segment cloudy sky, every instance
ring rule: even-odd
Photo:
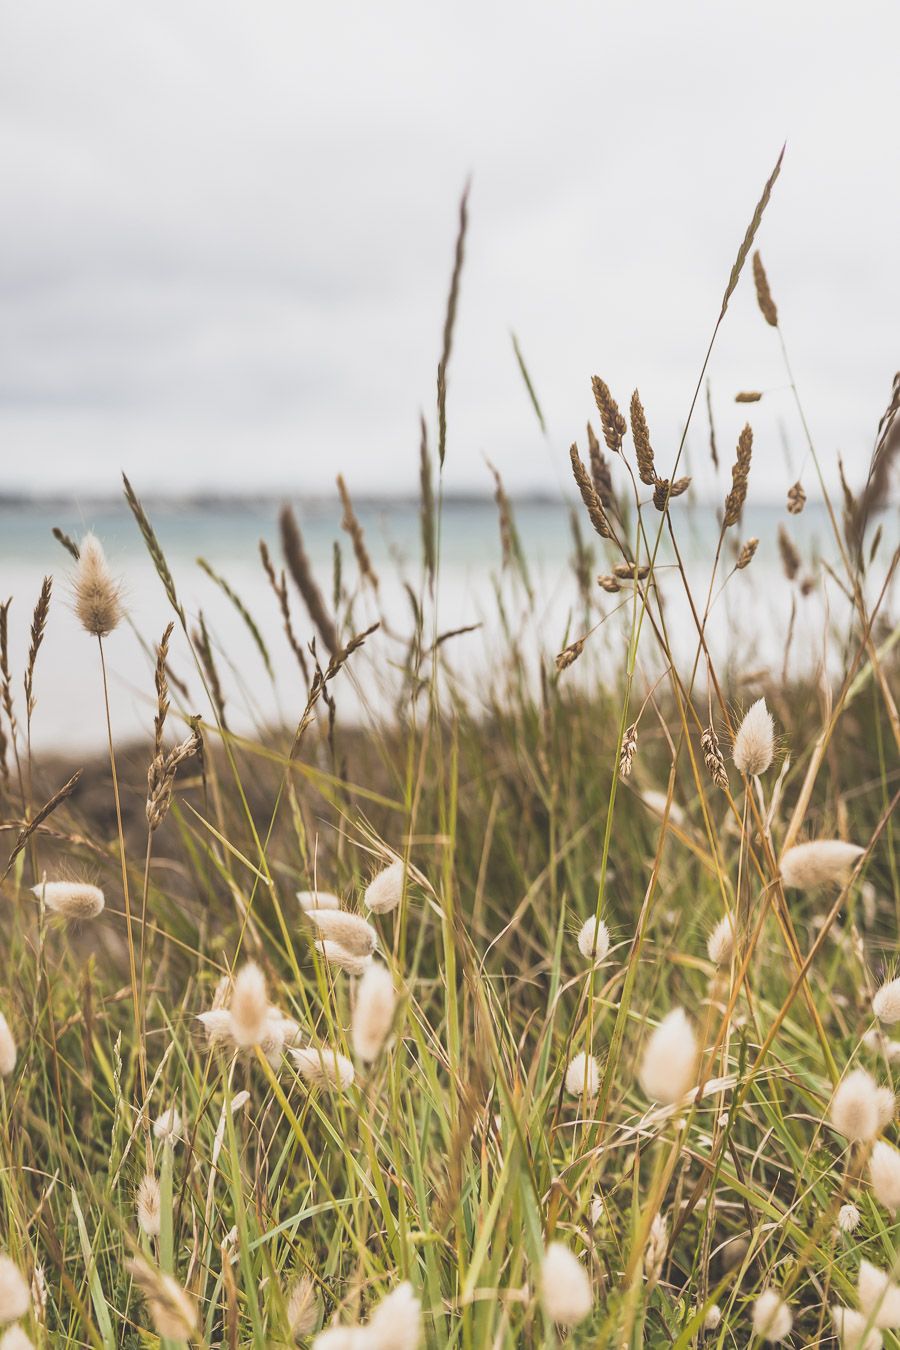
[[[469,245],[450,386],[447,480],[451,488],[485,487],[487,454],[516,489],[557,488],[566,473],[566,448],[591,412],[590,374],[602,373],[624,404],[639,385],[663,465],[676,444],[730,267],[758,194],[785,140],[785,164],[759,238],[815,437],[828,466],[839,449],[860,480],[900,356],[898,41],[900,12],[893,0],[856,6],[785,1],[470,3],[183,0],[0,0],[0,417],[4,470],[0,490],[113,490],[123,467],[144,490],[328,488],[339,469],[359,491],[404,491],[415,484],[419,407],[433,420],[435,372],[460,191],[472,175]],[[779,498],[804,458],[775,334],[760,321],[747,274],[734,300],[710,370],[720,446],[732,443],[744,418],[732,395],[742,388],[768,391],[751,412],[757,435],[757,492]],[[542,438],[514,362],[509,331],[516,330],[548,419]],[[688,439],[694,469],[706,474],[706,412]]]

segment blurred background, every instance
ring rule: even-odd
[[[105,544],[124,569],[142,633],[165,617],[130,518],[108,507],[123,469],[156,512],[177,570],[202,551],[252,593],[264,590],[254,543],[271,528],[280,494],[298,499],[325,588],[340,515],[333,478],[342,471],[363,512],[376,562],[415,552],[418,455],[420,409],[434,423],[435,379],[461,190],[471,177],[470,222],[449,386],[445,491],[469,497],[448,525],[447,624],[470,621],[499,552],[495,516],[470,500],[494,490],[485,455],[499,468],[511,496],[532,498],[522,540],[562,640],[567,621],[553,589],[571,551],[563,503],[573,497],[566,449],[595,412],[589,377],[602,373],[623,406],[639,386],[662,470],[672,461],[733,260],[764,182],[786,140],[784,167],[758,238],[830,490],[841,451],[851,484],[863,481],[898,357],[896,57],[900,12],[889,2],[854,10],[808,3],[483,5],[244,3],[0,2],[0,176],[3,198],[0,280],[1,594],[18,596],[17,651],[27,643],[27,618],[43,571],[67,569],[48,527],[102,525]],[[748,409],[733,402],[739,389],[764,392],[749,410],[756,437],[745,533],[764,534],[751,513],[782,508],[786,489],[800,474],[811,499],[817,495],[774,331],[761,322],[748,269],[733,299],[708,372],[723,470],[713,474],[704,399],[688,435],[686,464],[701,551]],[[44,667],[44,735],[78,741],[64,684],[73,678],[65,619],[59,625],[57,660]],[[136,727],[148,714],[132,693],[145,668],[120,657],[120,710]],[[514,356],[515,332],[547,424],[542,432]],[[187,602],[213,604],[207,580],[192,569]],[[760,550],[760,568],[777,566],[774,548]],[[821,522],[812,499],[804,529]]]

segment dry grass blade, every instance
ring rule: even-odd
[[[608,462],[603,454],[598,440],[590,422],[586,425],[588,444],[590,470],[594,486],[605,510],[614,512],[616,508],[616,502],[610,467]]]
[[[278,601],[286,636],[307,684],[309,680],[309,673],[305,655],[294,631],[290,611],[285,573],[276,574],[265,540],[260,540],[259,545],[260,556],[267,578]]]
[[[222,591],[238,613],[245,625],[259,653],[269,678],[275,678],[268,650],[261,633],[252,615],[246,607],[240,597],[233,589],[224,577],[215,571],[205,558],[197,557],[197,564]]]
[[[82,770],[78,769],[69,779],[37,812],[32,819],[23,826],[17,837],[15,845],[11,853],[5,870],[1,879],[5,879],[9,873],[16,859],[23,849],[31,836],[38,828],[57,808],[64,801],[70,796],[82,775]]]
[[[202,610],[198,614],[198,625],[194,630],[192,637],[206,680],[217,719],[222,729],[228,731],[228,726],[225,713],[225,702],[217,667],[214,659],[210,637]]]
[[[170,603],[184,626],[185,622],[184,612],[178,600],[174,581],[163,552],[152,526],[127,476],[122,474],[126,500],[139,528],[158,575],[163,585]]]
[[[891,397],[888,406],[879,422],[878,433],[865,487],[860,495],[854,526],[854,542],[860,550],[866,527],[871,514],[883,508],[887,504],[892,467],[900,454],[900,371],[894,377]]]
[[[33,679],[37,656],[44,637],[49,610],[52,588],[52,579],[45,575],[42,586],[33,614],[30,632],[30,644],[24,682],[27,715],[29,719],[34,710]]]
[[[420,415],[420,512],[422,543],[425,568],[431,589],[434,583],[436,563],[435,510],[431,463],[428,446],[427,427],[424,415]]]
[[[516,334],[512,331],[511,338],[517,363],[542,432],[546,435],[546,426],[544,417],[531,379],[524,360]]]
[[[343,476],[338,474],[336,481],[343,509],[341,526],[350,537],[361,578],[370,584],[373,590],[377,592],[379,583],[366,546],[363,529],[354,509],[350,495]]]
[[[721,307],[720,320],[724,315],[752,246],[775,183],[779,175],[786,147],[781,150],[775,166],[765,185],[742,242],[728,280]]]
[[[59,527],[53,527],[51,532],[54,538],[63,546],[76,562],[80,559],[80,551],[74,540]]]
[[[710,380],[706,380],[706,395],[709,430],[709,442],[710,454],[714,468],[718,471],[719,465],[719,461],[712,405]]]
[[[438,446],[439,466],[443,469],[446,447],[446,411],[447,373],[452,350],[453,336],[464,255],[464,249],[468,218],[467,211],[469,188],[467,184],[462,195],[459,210],[459,225],[454,254],[454,261],[443,333],[442,352],[438,367],[437,378]]]
[[[329,653],[335,653],[340,647],[338,636],[313,573],[312,567],[304,548],[301,532],[292,508],[286,503],[280,511],[279,519],[282,547],[288,571],[300,592],[309,614]]]

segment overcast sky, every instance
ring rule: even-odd
[[[469,242],[450,381],[447,481],[451,488],[487,487],[486,454],[515,488],[556,487],[567,477],[566,448],[592,410],[590,374],[603,374],[624,406],[639,385],[663,467],[673,452],[738,244],[783,141],[788,151],[759,239],[814,433],[828,466],[840,448],[860,480],[900,357],[898,10],[894,0],[865,4],[653,0],[649,3],[322,3],[214,0],[0,0],[0,425],[4,469],[0,490],[115,489],[123,467],[143,489],[327,489],[339,469],[359,491],[409,490],[416,484],[419,407],[433,420],[435,373],[461,186],[472,175]],[[727,454],[747,413],[732,401],[737,389],[770,390],[750,411],[756,432],[755,493],[780,498],[803,457],[775,334],[759,318],[748,268],[710,368],[720,447]],[[513,359],[509,330],[517,332],[549,425],[542,438]],[[689,437],[693,468],[706,472],[705,408]]]

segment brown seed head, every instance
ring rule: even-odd
[[[640,480],[647,485],[655,485],[657,481],[654,463],[654,453],[651,445],[647,421],[638,391],[636,389],[632,395],[630,408],[631,416],[632,438],[634,443]]]
[[[726,527],[736,524],[740,518],[746,497],[752,452],[753,434],[750,426],[746,423],[739,437],[735,463],[732,469],[732,487],[726,499],[724,522]]]
[[[773,327],[777,327],[778,323],[777,309],[772,297],[764,267],[758,250],[753,254],[753,271],[758,303],[763,316],[768,324]]]
[[[609,388],[599,376],[593,376],[592,387],[596,403],[601,416],[601,422],[604,438],[610,451],[616,453],[621,451],[623,437],[627,431],[627,424],[610,392]]]

